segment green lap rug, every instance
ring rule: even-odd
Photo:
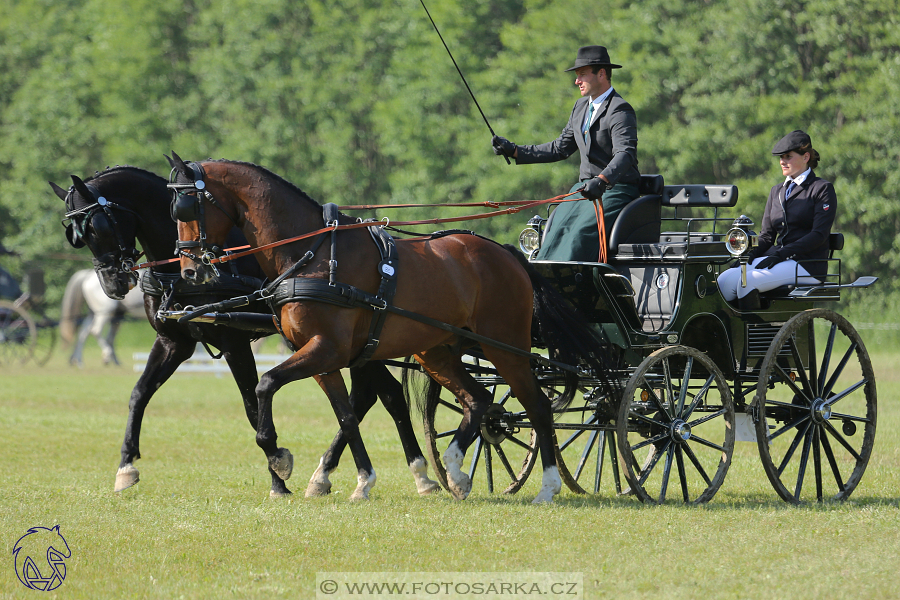
[[[558,205],[552,216],[552,221],[544,236],[543,242],[536,259],[541,260],[596,262],[599,254],[599,239],[597,221],[592,201],[585,199],[567,202]],[[614,221],[625,205],[638,197],[638,185],[620,183],[607,190],[602,197],[605,224],[607,235],[611,232]],[[580,182],[571,187],[571,193],[584,184]]]

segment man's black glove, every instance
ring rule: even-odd
[[[769,269],[773,266],[783,261],[784,259],[776,255],[771,255],[764,258],[755,265],[754,268],[759,269]]]
[[[514,157],[517,149],[517,145],[502,137],[494,135],[492,141],[493,150],[496,155],[502,155],[510,158]]]
[[[594,177],[586,182],[581,192],[584,197],[590,199],[599,199],[608,188],[608,183],[604,180],[598,177]]]

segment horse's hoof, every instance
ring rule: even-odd
[[[269,467],[282,481],[286,481],[291,477],[293,466],[293,456],[290,451],[285,448],[278,448],[275,454],[268,459]]]
[[[463,454],[459,449],[457,443],[453,441],[443,455],[443,459],[447,476],[449,490],[456,500],[465,500],[471,491],[472,483],[470,477],[462,471]]]
[[[330,494],[332,485],[330,481],[323,483],[314,481],[310,481],[306,490],[305,495],[306,498],[322,497]]]
[[[274,490],[270,490],[269,497],[272,498],[282,498],[291,497],[293,494],[289,491],[280,492],[273,489]]]
[[[120,492],[134,485],[139,482],[139,472],[132,464],[128,464],[118,469],[116,477],[114,491],[116,492]]]
[[[542,487],[537,497],[533,500],[533,504],[552,503],[554,498],[561,490],[561,479],[559,475],[557,467],[553,466],[545,469],[543,473],[542,483]]]
[[[426,496],[438,492],[442,489],[439,483],[428,479],[428,483],[422,482],[417,482],[417,491],[420,496]]]
[[[350,501],[353,502],[369,500],[369,494],[376,481],[376,476],[374,471],[371,472],[373,473],[369,474],[362,472],[358,476],[358,486],[350,497]]]

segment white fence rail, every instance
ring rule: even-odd
[[[201,347],[186,361],[179,366],[176,373],[211,373],[219,375],[231,373],[228,365],[224,358],[216,360],[212,359],[205,350]],[[261,373],[265,372],[284,361],[289,356],[285,354],[256,354],[255,358],[257,371]],[[134,372],[143,372],[150,353],[133,353],[134,364],[133,368]]]

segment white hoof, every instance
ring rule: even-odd
[[[533,504],[549,503],[553,502],[554,496],[560,492],[561,488],[561,479],[559,475],[557,466],[546,468],[543,473],[542,486],[541,490],[537,496],[533,501]]]
[[[273,470],[283,482],[289,479],[292,473],[293,465],[293,457],[290,451],[285,448],[278,448],[275,454],[269,458],[269,468]]]
[[[139,471],[130,463],[118,469],[115,481],[114,492],[120,492],[134,485],[139,482]]]
[[[320,463],[310,479],[305,494],[306,498],[326,496],[330,494],[332,485],[329,479],[329,472],[324,469],[323,463],[323,459],[320,458]]]
[[[279,492],[274,491],[276,490],[270,490],[270,495],[269,493],[270,498],[285,498],[290,497],[293,495],[289,492],[285,493]]]
[[[423,457],[418,457],[413,462],[408,465],[414,477],[418,494],[424,496],[438,491],[442,488],[439,483],[428,478],[427,473],[427,463]]]
[[[376,477],[374,469],[371,474],[367,475],[362,471],[358,476],[358,485],[354,492],[351,495],[349,499],[354,502],[359,501],[368,500],[371,489],[375,484]]]
[[[471,491],[472,483],[468,475],[462,472],[463,455],[456,442],[452,442],[443,456],[443,460],[447,474],[449,492],[458,500],[465,500]]]

